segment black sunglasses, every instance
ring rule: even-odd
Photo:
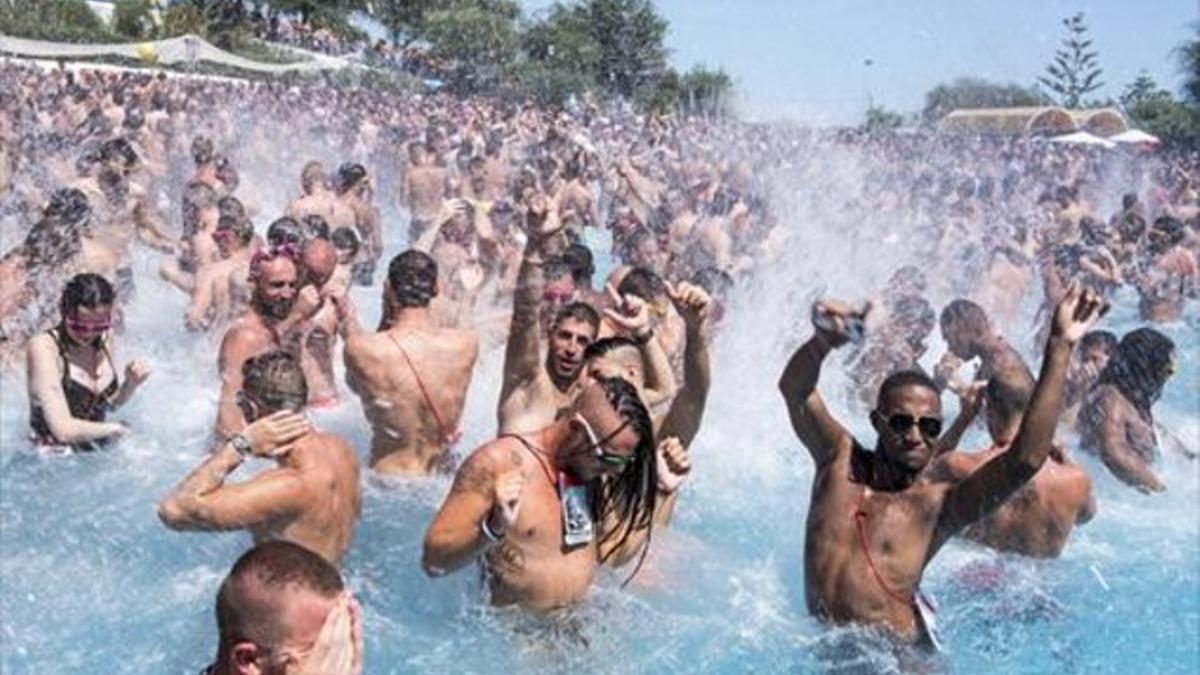
[[[887,418],[887,426],[898,435],[905,435],[912,426],[916,425],[923,436],[930,438],[936,438],[940,436],[943,426],[943,422],[940,418],[932,417],[922,417],[918,418],[907,414],[894,414]]]

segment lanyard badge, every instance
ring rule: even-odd
[[[594,538],[594,525],[588,496],[588,485],[560,471],[558,475],[558,484],[563,522],[563,541],[566,546],[572,547],[591,542]]]

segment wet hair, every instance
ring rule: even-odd
[[[278,615],[280,599],[299,590],[308,591],[329,599],[334,598],[344,590],[344,583],[337,569],[318,554],[292,542],[276,540],[259,543],[240,556],[221,585],[216,599],[216,613],[221,653],[227,654],[238,641],[249,640],[265,647],[274,648],[284,637]]]
[[[715,266],[706,266],[696,271],[692,276],[690,281],[703,289],[713,298],[725,298],[734,286],[734,278],[723,270]]]
[[[293,218],[284,215],[271,223],[267,231],[267,241],[270,246],[299,245],[305,238],[301,225]]]
[[[993,412],[1003,421],[1012,420],[1015,416],[1023,414],[1030,402],[1035,385],[1034,379],[1028,371],[1021,369],[1009,369],[997,373],[990,378],[985,386],[984,395],[989,411]]]
[[[281,351],[271,351],[248,359],[242,366],[243,383],[241,388],[264,406],[263,414],[270,414],[284,409],[298,412],[304,407],[308,397],[308,389],[305,377],[298,360],[289,353]]]
[[[393,301],[403,308],[418,307],[427,307],[437,292],[438,267],[436,262],[428,254],[414,249],[410,249],[394,257],[388,267],[388,283],[392,293]]]
[[[217,202],[217,206],[220,218],[228,217],[240,221],[246,220],[246,214],[245,207],[239,199],[231,195],[222,197]]]
[[[1144,327],[1124,334],[1098,380],[1097,385],[1112,384],[1134,405],[1145,414],[1149,415],[1151,406],[1157,401],[1167,380],[1167,369],[1174,355],[1175,345],[1171,339],[1154,328]]]
[[[877,401],[877,407],[882,407],[883,402],[887,400],[892,394],[902,388],[912,386],[922,387],[928,389],[940,397],[940,392],[935,382],[924,372],[914,369],[904,369],[892,373],[886,377],[880,386]]]
[[[1122,197],[1122,209],[1128,210],[1136,206],[1139,200],[1137,193],[1133,192],[1125,193]]]
[[[318,214],[310,214],[301,219],[302,229],[305,239],[315,239],[330,240],[331,236],[329,225],[326,219],[322,216]]]
[[[115,164],[124,170],[129,170],[136,166],[140,160],[139,156],[129,141],[123,138],[114,138],[101,145],[98,151],[100,160],[107,164]]]
[[[353,163],[344,163],[338,169],[335,178],[335,187],[338,192],[346,192],[355,186],[367,177],[367,171],[361,164]]]
[[[204,136],[198,136],[193,139],[191,146],[191,154],[195,164],[199,165],[207,163],[214,160],[215,148],[212,140]]]
[[[940,323],[944,330],[949,324],[966,330],[975,336],[981,336],[989,330],[990,323],[986,313],[981,306],[972,301],[960,298],[952,301],[942,310],[940,317]]]
[[[1159,216],[1153,223],[1150,234],[1159,236],[1149,236],[1148,249],[1153,253],[1160,254],[1183,241],[1185,234],[1185,227],[1183,221],[1170,216]]]
[[[251,243],[254,237],[254,227],[252,222],[247,219],[238,217],[232,214],[228,214],[219,216],[217,227],[217,231],[226,231],[231,232],[240,243],[244,245]]]
[[[617,289],[621,295],[631,295],[651,303],[666,292],[666,287],[661,277],[653,271],[640,267],[634,267],[623,278]]]
[[[340,227],[333,230],[330,237],[331,241],[336,249],[341,250],[349,250],[352,255],[356,255],[361,245],[358,235],[354,230],[348,227]]]
[[[590,304],[580,301],[576,301],[567,304],[560,308],[554,318],[552,326],[556,328],[568,319],[579,321],[588,324],[593,330],[598,331],[600,323],[600,315]]]
[[[89,273],[82,273],[76,275],[69,280],[63,289],[59,306],[62,317],[80,308],[93,308],[112,305],[115,299],[115,292],[110,282],[100,275]]]
[[[90,203],[86,196],[81,190],[74,188],[61,188],[53,193],[43,213],[44,217],[54,221],[59,224],[68,225],[80,224],[90,217],[92,211]]]
[[[640,570],[650,546],[657,495],[657,480],[656,444],[650,414],[633,385],[621,378],[596,378],[608,402],[618,414],[639,437],[631,462],[620,475],[601,482],[598,488],[592,491],[592,510],[598,523],[617,522],[613,528],[602,533],[598,542],[600,550],[607,550],[600,560],[604,563],[625,544],[634,530],[647,529],[647,536],[637,564],[625,583],[633,579]]]
[[[572,278],[578,286],[586,286],[590,287],[595,270],[592,251],[585,245],[578,243],[573,243],[564,250],[561,256],[562,262],[570,269]]]
[[[1087,333],[1082,337],[1079,343],[1078,353],[1082,353],[1095,348],[1101,348],[1110,356],[1115,353],[1118,345],[1118,339],[1112,332],[1103,330],[1095,330]]]
[[[601,357],[613,351],[626,347],[635,349],[640,351],[641,346],[638,341],[630,337],[622,335],[618,335],[594,340],[585,350],[582,357],[585,361]]]

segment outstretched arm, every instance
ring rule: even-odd
[[[519,269],[508,341],[506,346],[500,406],[519,385],[534,378],[539,367],[540,341],[540,311],[544,281],[544,268],[545,260],[542,245],[546,238],[561,229],[556,216],[551,212],[548,200],[540,195],[531,200],[527,222],[528,242]]]
[[[821,302],[813,307],[814,335],[793,354],[783,371],[778,386],[787,406],[789,417],[796,435],[807,448],[815,463],[820,467],[831,459],[834,451],[849,437],[849,432],[831,415],[816,388],[822,363],[832,349],[849,341],[855,324],[860,325],[869,310],[869,306],[856,313],[837,303]]]
[[[996,456],[947,492],[939,518],[936,538],[939,545],[963,528],[990,513],[1036,474],[1051,452],[1056,423],[1062,407],[1063,388],[1074,345],[1094,325],[1104,310],[1103,300],[1097,294],[1072,283],[1056,308],[1040,374],[1017,434],[1009,450]]]

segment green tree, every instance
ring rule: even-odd
[[[145,39],[153,37],[156,27],[152,12],[156,7],[156,0],[116,0],[113,11],[112,28],[118,35],[133,39]]]
[[[1179,143],[1200,137],[1200,118],[1184,103],[1176,100],[1170,92],[1162,88],[1144,71],[1135,80],[1126,86],[1120,97],[1120,105],[1133,126],[1144,130],[1169,143]]]
[[[703,66],[695,66],[678,79],[678,97],[680,110],[686,114],[713,116],[729,116],[732,112],[733,81],[722,69],[711,70]]]
[[[1130,109],[1142,104],[1154,101],[1172,100],[1171,93],[1163,89],[1157,83],[1144,69],[1135,80],[1127,85],[1119,97],[1120,106],[1129,114]]]
[[[1103,72],[1098,65],[1098,52],[1091,49],[1093,42],[1088,35],[1088,29],[1084,21],[1084,14],[1080,12],[1061,21],[1067,30],[1067,35],[1063,40],[1061,49],[1056,50],[1053,61],[1046,67],[1046,75],[1038,78],[1040,83],[1059,97],[1061,104],[1069,108],[1075,108],[1079,106],[1084,96],[1102,87],[1104,83],[1099,80]]]
[[[97,42],[114,41],[115,37],[107,30],[102,21],[90,8],[84,0],[0,0],[0,33],[34,39],[53,40],[69,42]]]
[[[485,93],[495,91],[516,59],[519,43],[517,23],[521,11],[514,1],[463,2],[452,8],[430,12],[424,19],[423,38],[429,42],[431,55],[447,63],[447,84],[458,93]]]
[[[426,17],[432,12],[451,8],[454,3],[450,0],[375,0],[367,4],[369,14],[388,29],[392,42],[398,45],[408,46],[421,37],[425,29]]]
[[[877,105],[872,105],[867,108],[864,121],[860,128],[865,131],[872,132],[886,131],[896,129],[904,124],[904,117],[899,113]]]
[[[1193,24],[1196,35],[1193,39],[1186,41],[1177,48],[1175,53],[1179,67],[1184,76],[1183,93],[1185,100],[1196,106],[1200,106],[1200,21]]]
[[[959,77],[948,83],[939,84],[925,94],[925,104],[921,114],[923,122],[932,125],[953,110],[967,108],[990,108],[1046,105],[1049,100],[1034,87],[1025,87],[1012,83],[993,83],[980,78],[966,77]]]
[[[651,0],[587,0],[576,6],[583,12],[592,37],[598,45],[600,53],[596,79],[607,92],[629,99],[636,99],[652,92],[654,84],[666,73],[666,59],[665,36],[668,23],[657,13]]]

